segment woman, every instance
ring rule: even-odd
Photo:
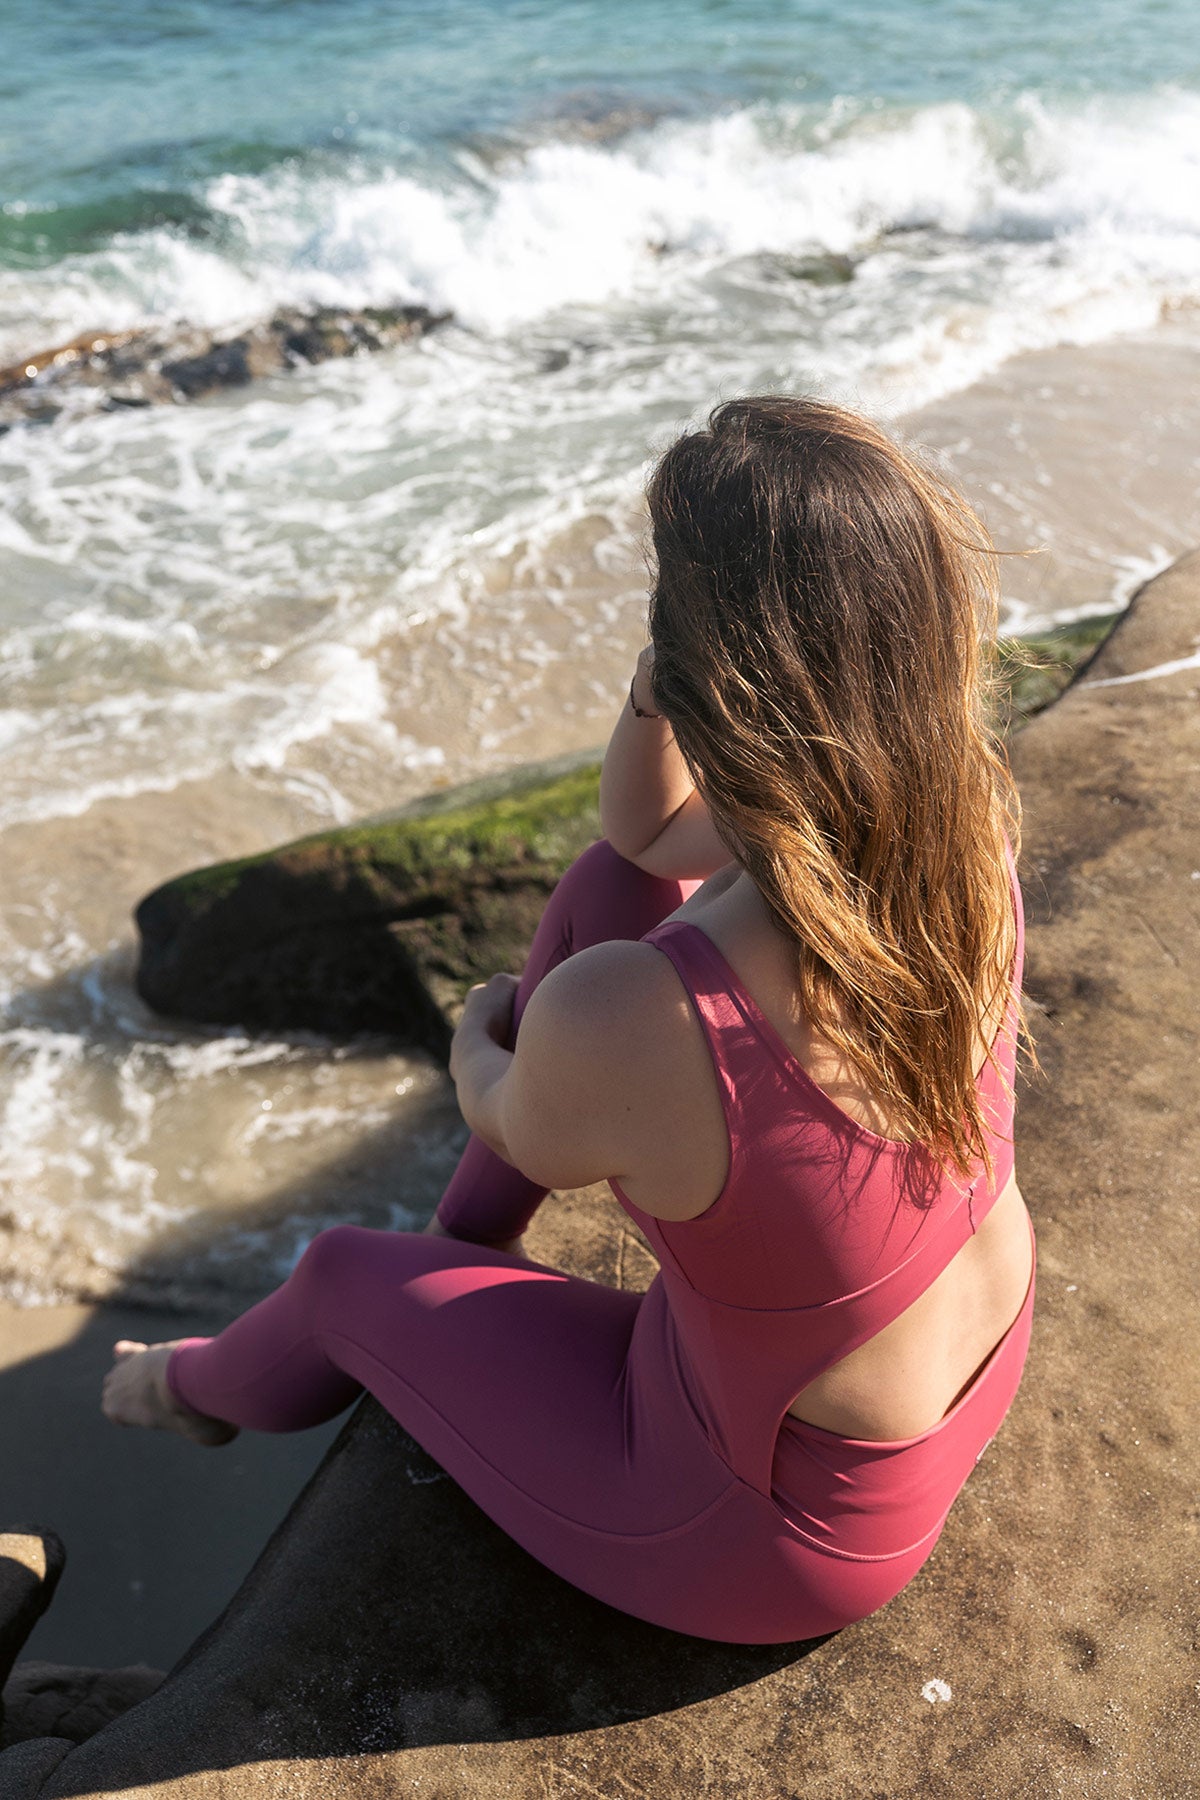
[[[224,1442],[239,1427],[293,1430],[330,1418],[368,1388],[514,1538],[569,1581],[635,1616],[715,1640],[768,1643],[810,1638],[864,1617],[899,1592],[931,1552],[952,1501],[1012,1402],[1026,1354],[1033,1298],[1033,1238],[1013,1169],[1012,1116],[1022,942],[1015,868],[1016,798],[987,728],[980,637],[995,631],[994,563],[970,510],[865,419],[801,399],[730,401],[665,453],[649,488],[657,571],[650,635],[603,764],[601,841],[570,869],[549,904],[522,980],[500,975],[469,995],[450,1066],[473,1137],[426,1236],[339,1227],[318,1235],[285,1285],[213,1339],[117,1347],[103,1402],[114,1421],[171,1426],[203,1442]],[[520,1236],[546,1191],[604,1179],[656,1250],[662,1271],[643,1299],[522,1260]]]

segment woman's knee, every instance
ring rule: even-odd
[[[586,942],[624,936],[639,937],[681,903],[680,884],[648,873],[616,851],[608,840],[601,838],[587,848],[569,867],[557,886],[554,900],[571,912],[581,929],[577,949]]]
[[[370,1240],[380,1235],[366,1228],[350,1224],[340,1224],[321,1231],[310,1242],[296,1266],[291,1281],[314,1286],[323,1294],[343,1286],[370,1258]]]
[[[616,851],[607,838],[600,838],[579,854],[565,872],[558,886],[585,884],[589,891],[612,886],[624,886],[642,876],[643,872]]]

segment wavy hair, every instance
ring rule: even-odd
[[[896,1138],[926,1147],[942,1166],[965,1177],[979,1160],[991,1169],[974,1068],[1004,1014],[1016,934],[1004,840],[1019,849],[1020,805],[993,719],[994,650],[998,603],[996,551],[966,500],[863,416],[809,399],[767,396],[729,400],[663,454],[648,489],[656,567],[649,626],[655,649],[653,691],[724,841],[754,882],[797,954],[799,998],[809,1019],[877,1098]]]

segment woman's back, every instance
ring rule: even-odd
[[[664,1067],[660,1076],[670,1113],[660,1123],[673,1148],[670,1190],[655,1191],[654,1178],[625,1181],[617,1191],[643,1214],[691,1284],[765,1314],[803,1308],[802,1337],[820,1309],[833,1307],[814,1341],[822,1367],[815,1376],[782,1334],[768,1386],[794,1378],[786,1407],[793,1417],[849,1438],[884,1442],[914,1437],[937,1424],[962,1395],[1022,1310],[1032,1278],[1032,1246],[1028,1218],[1012,1169],[1011,1139],[1014,1007],[995,1021],[995,1067],[980,1045],[979,1076],[993,1126],[994,1181],[938,1181],[927,1158],[888,1137],[884,1109],[801,1016],[787,946],[750,881],[732,864],[704,884],[649,941],[670,957],[692,1001],[692,1032],[705,1040],[713,1078],[698,1080],[693,1062]],[[890,1299],[881,1281],[917,1253],[917,1288],[912,1292],[913,1270]]]

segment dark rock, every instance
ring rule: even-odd
[[[445,322],[449,315],[418,306],[283,309],[267,320],[226,338],[186,324],[167,329],[149,328],[110,334],[86,332],[65,344],[26,357],[0,371],[0,426],[53,419],[69,404],[75,410],[91,405],[110,409],[191,400],[297,366],[378,350],[419,336]]]
[[[65,1565],[65,1551],[61,1541],[53,1532],[31,1527],[0,1531],[0,1684],[2,1688],[19,1653],[33,1628],[50,1603]]]
[[[216,345],[201,355],[162,363],[162,374],[178,395],[185,399],[192,399],[222,387],[247,385],[251,379],[247,341],[235,340]]]
[[[70,1739],[55,1737],[43,1737],[26,1741],[0,1751],[0,1791],[6,1800],[31,1800],[46,1793],[46,1785],[54,1771],[74,1746]]]
[[[767,273],[790,280],[797,280],[820,286],[842,286],[854,280],[856,265],[853,258],[844,254],[829,252],[804,256],[792,256],[780,253],[772,255],[767,264]]]
[[[5,1746],[33,1739],[60,1738],[79,1744],[154,1692],[164,1679],[163,1672],[139,1664],[117,1669],[66,1667],[36,1660],[18,1664],[4,1690],[3,1742]]]
[[[586,752],[424,799],[385,818],[307,838],[274,852],[178,877],[149,895],[136,910],[142,945],[136,985],[148,1003],[166,1014],[264,1029],[314,1029],[337,1035],[379,1031],[444,1058],[448,1054],[451,1015],[470,985],[501,968],[521,967],[546,898],[565,866],[598,835],[598,757]]]

